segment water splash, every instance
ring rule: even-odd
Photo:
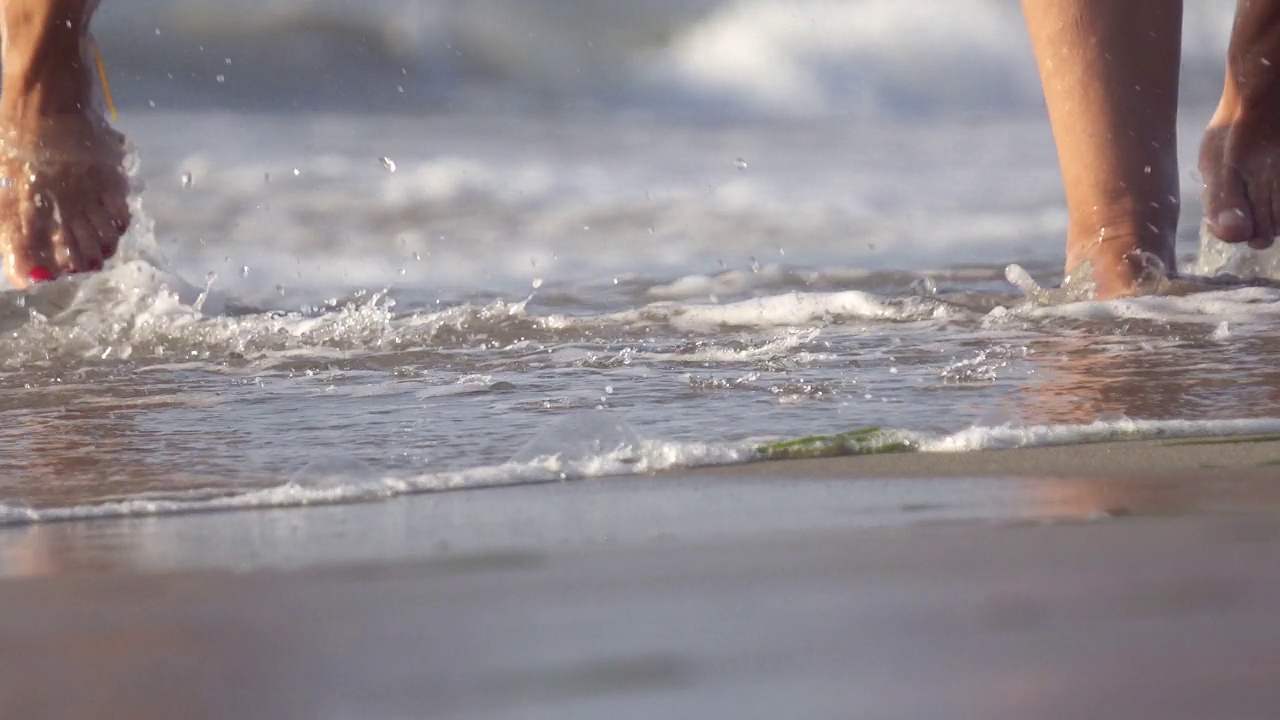
[[[1236,244],[1223,242],[1213,235],[1207,224],[1202,222],[1199,234],[1199,248],[1197,260],[1189,269],[1192,274],[1227,282],[1280,279],[1280,244],[1265,250],[1254,250],[1246,244]]]
[[[1021,265],[1011,264],[1006,269],[1006,279],[1020,291],[1031,304],[1040,306],[1057,305],[1095,300],[1097,289],[1093,264],[1087,260],[1080,263],[1071,273],[1064,276],[1061,286],[1055,288],[1042,286]],[[1173,294],[1179,289],[1171,282],[1168,268],[1161,259],[1151,253],[1141,252],[1139,258],[1142,267],[1130,296],[1136,297]]]
[[[517,464],[528,464],[551,458],[556,459],[561,466],[576,468],[593,459],[605,456],[617,456],[617,461],[627,464],[635,461],[644,444],[639,434],[625,421],[607,412],[598,410],[571,415],[552,424],[514,454],[511,462]]]

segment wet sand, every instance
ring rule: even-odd
[[[424,495],[365,505],[56,524],[0,531],[0,718],[539,718],[543,717],[1270,718],[1280,709],[1280,490],[1280,441],[1198,443],[1148,442],[952,455],[903,455],[773,463],[531,487]]]

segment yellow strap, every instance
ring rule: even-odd
[[[107,72],[103,56],[95,39],[90,36],[89,40],[94,54],[98,74],[102,85],[104,97],[112,122],[118,121],[118,117],[111,93],[108,80]]]

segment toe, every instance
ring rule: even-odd
[[[53,233],[52,237],[55,261],[57,269],[63,274],[74,274],[87,270],[87,260],[81,253],[80,242],[70,224],[66,223],[59,226]]]
[[[117,236],[124,234],[130,225],[131,215],[128,203],[129,193],[128,180],[118,173],[110,172],[96,173],[96,194],[99,206],[105,211],[111,227]]]
[[[1269,183],[1253,183],[1247,189],[1249,204],[1253,211],[1251,215],[1252,219],[1253,231],[1247,241],[1252,248],[1268,247],[1271,243],[1276,234],[1276,225],[1273,221]]]
[[[1249,246],[1254,249],[1261,250],[1269,248],[1275,243],[1276,236],[1280,234],[1280,182],[1275,182],[1270,189],[1268,206],[1270,210],[1271,224],[1271,232],[1265,235],[1261,234],[1249,241]]]
[[[1234,170],[1229,170],[1219,177],[1206,180],[1204,203],[1206,224],[1213,235],[1224,242],[1233,243],[1248,242],[1258,235],[1256,224],[1258,219],[1253,211],[1254,207],[1243,183]],[[1269,201],[1261,207],[1267,208],[1268,222],[1269,226],[1270,205]]]
[[[15,243],[9,248],[6,264],[6,274],[14,287],[21,289],[36,283],[52,281],[57,275],[55,261],[48,251],[49,247],[47,243],[39,244],[23,241]]]
[[[39,192],[17,192],[0,210],[10,221],[4,239],[6,258],[5,267],[7,276],[14,287],[21,289],[38,282],[51,281],[57,277],[59,268],[51,241],[52,215],[50,203],[36,200],[42,197]]]
[[[98,251],[103,260],[109,259],[115,254],[122,231],[119,225],[115,222],[103,203],[99,203],[86,209],[87,220],[92,226],[98,241]]]
[[[79,249],[80,261],[77,267],[80,272],[91,272],[101,270],[103,266],[103,238],[93,224],[86,218],[77,218],[71,222],[69,226]]]

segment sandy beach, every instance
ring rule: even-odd
[[[491,718],[1260,719],[1280,716],[1280,433],[1280,412],[1280,249],[1257,253],[1201,236],[1200,138],[1219,104],[1234,10],[1230,3],[1186,3],[1175,144],[1181,182],[1153,205],[1184,212],[1175,245],[1179,282],[1152,295],[1080,302],[1090,273],[1073,266],[1070,292],[1056,292],[1079,221],[1067,209],[1058,154],[1022,8],[1005,0],[585,0],[581,2],[414,0],[111,0],[92,26],[130,147],[131,223],[118,251],[104,269],[0,296],[0,719],[374,720]],[[921,452],[729,464],[850,449]],[[1144,172],[1164,183],[1172,152]],[[1134,92],[1173,99],[1145,80]]]
[[[1265,464],[1280,456],[1280,439],[1112,444],[952,455],[902,455],[781,462],[493,490],[421,495],[372,504],[51,524],[0,530],[0,717],[155,718],[787,717],[1128,718],[1272,717],[1279,698],[1280,626],[1272,620],[1280,592],[1280,472]]]

